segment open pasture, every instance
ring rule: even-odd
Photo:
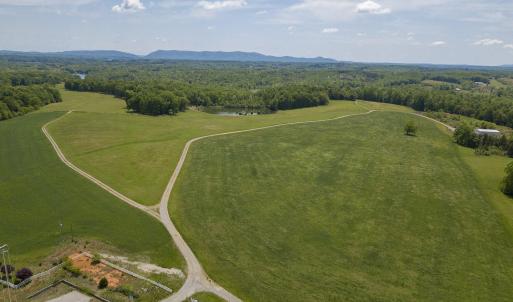
[[[137,255],[138,258],[168,267],[176,267],[183,268],[183,260],[174,246],[168,233],[158,221],[146,214],[129,206],[77,174],[61,162],[40,129],[44,124],[61,116],[63,112],[36,112],[14,119],[0,122],[0,136],[2,140],[0,151],[0,242],[9,244],[14,263],[18,265],[31,265],[50,254],[59,246],[69,244],[71,238],[102,242],[127,256]]]
[[[181,232],[211,276],[228,289],[247,301],[507,301],[513,296],[513,241],[501,215],[487,199],[483,181],[477,178],[446,131],[431,121],[403,113],[376,112],[369,115],[353,117],[325,123],[290,126],[248,133],[209,138],[193,144],[171,200],[170,213]],[[404,136],[403,127],[411,119],[419,126],[417,137]]]
[[[331,118],[349,114],[368,111],[354,102],[346,101],[333,101],[328,106],[284,111],[280,111],[274,114],[255,116],[233,117],[220,116],[192,110],[173,116],[152,117],[129,113],[123,111],[106,109],[118,106],[122,108],[125,101],[101,94],[63,91],[63,103],[52,107],[69,110],[78,110],[51,125],[49,130],[68,158],[76,165],[104,182],[115,189],[142,204],[149,205],[157,203],[177,162],[185,143],[192,138],[210,134],[251,128],[282,123]],[[103,105],[104,102],[111,105]]]

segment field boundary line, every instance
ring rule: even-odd
[[[376,109],[373,111],[389,112],[393,112],[404,113],[418,116],[432,121],[441,125],[445,127],[452,132],[453,132],[457,129],[456,128],[440,121],[422,114],[417,111],[413,112],[405,112],[392,110],[380,109]],[[359,100],[355,100],[355,103],[366,110],[372,110],[360,102]],[[377,103],[384,104],[389,104],[391,103],[387,103],[379,102]]]
[[[58,145],[49,132],[47,128],[49,125],[65,117],[73,112],[72,110],[65,114],[47,123],[42,126],[42,131],[46,137],[50,142],[53,148],[57,154],[60,160],[70,168],[77,173],[116,197],[131,206],[141,210],[158,220],[160,220],[159,214],[153,211],[120,193],[93,176],[86,172],[82,170],[69,161],[64,154]]]

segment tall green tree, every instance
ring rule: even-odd
[[[513,162],[510,162],[505,169],[506,175],[502,181],[501,188],[501,189],[504,194],[512,196],[513,194]]]
[[[472,127],[465,123],[462,123],[461,125],[457,127],[455,131],[453,136],[456,143],[463,146],[473,148],[477,146],[478,142],[478,138],[476,134],[474,132]]]

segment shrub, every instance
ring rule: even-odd
[[[112,290],[113,292],[117,292],[122,294],[126,296],[127,297],[131,297],[137,299],[139,296],[133,289],[127,286],[125,286],[121,285]]]
[[[9,264],[0,264],[0,271],[3,275],[10,274],[15,270],[15,267]]]
[[[475,155],[482,156],[490,156],[491,154],[491,153],[488,147],[484,146],[478,146],[474,151]]]
[[[65,270],[69,272],[70,272],[73,277],[77,277],[81,275],[81,271],[77,268],[72,265],[70,260],[68,259],[64,262],[63,269]]]
[[[512,157],[513,157],[513,140],[508,144],[506,152],[507,156]]]
[[[504,194],[512,196],[513,194],[513,162],[509,164],[508,164],[506,168],[505,169],[506,175],[503,180],[501,185],[501,189]]]
[[[404,129],[405,134],[409,136],[415,136],[417,131],[417,126],[415,125],[413,121],[408,121],[405,126]]]
[[[457,127],[454,133],[454,141],[458,144],[462,146],[473,148],[475,148],[476,147],[478,143],[478,139],[472,128],[468,125],[466,124],[461,124],[461,125]]]
[[[91,264],[94,265],[96,265],[100,263],[101,261],[101,257],[100,255],[95,253],[92,258],[91,260]]]
[[[102,278],[101,278],[98,284],[98,288],[101,289],[103,289],[107,287],[108,285],[108,280],[104,277]]]
[[[33,274],[31,270],[27,268],[22,268],[16,272],[16,277],[22,281],[23,281],[33,276]]]

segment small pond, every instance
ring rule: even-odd
[[[250,116],[255,115],[270,114],[274,112],[267,108],[261,107],[263,108],[238,108],[218,106],[209,106],[207,107],[198,107],[199,110],[207,113],[219,115],[224,116]]]
[[[83,73],[74,73],[73,75],[77,76],[82,80],[84,80],[86,78],[87,74]]]

